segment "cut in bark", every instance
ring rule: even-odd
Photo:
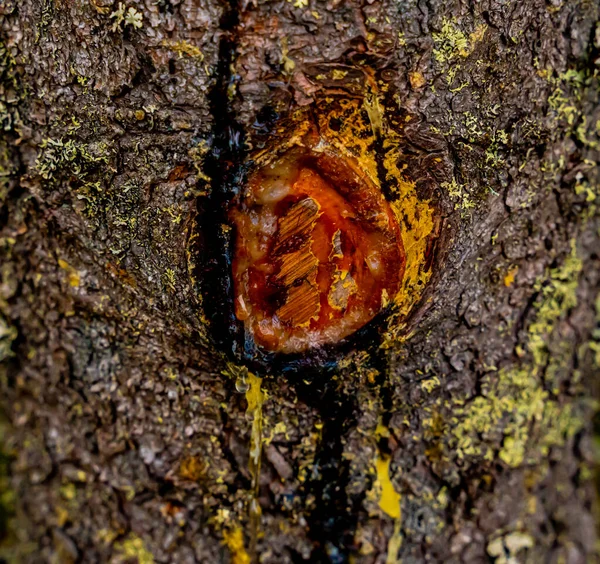
[[[184,0],[4,0],[0,5],[0,489],[0,558],[10,562],[387,562],[596,562],[594,418],[600,365],[600,99],[600,7],[586,0],[348,2],[312,0],[231,2]],[[398,293],[382,312],[344,342],[287,358],[265,351],[249,354],[234,306],[231,266],[235,238],[230,211],[240,187],[264,157],[287,152],[297,141],[293,134],[311,124],[340,154],[352,156],[384,196],[398,223],[407,260]]]

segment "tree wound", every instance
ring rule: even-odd
[[[245,331],[259,347],[272,352],[292,353],[338,342],[367,324],[398,291],[405,265],[405,256],[399,228],[394,214],[376,185],[337,155],[292,151],[278,160],[255,171],[248,179],[244,198],[230,215],[237,231],[233,267],[236,318],[244,323]]]

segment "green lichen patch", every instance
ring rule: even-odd
[[[549,83],[553,86],[553,90],[548,99],[549,108],[552,114],[558,122],[565,124],[574,130],[582,116],[582,111],[581,104],[583,101],[587,90],[595,85],[597,88],[599,79],[597,71],[591,71],[587,68],[580,69],[570,69],[564,72],[556,75],[552,75],[550,70],[541,71],[541,75],[548,78]]]
[[[531,361],[505,369],[490,372],[483,378],[481,394],[456,410],[451,430],[452,436],[451,443],[459,458],[480,457],[492,461],[496,455],[506,464],[513,467],[535,461],[548,454],[551,447],[560,445],[579,430],[583,424],[575,402],[564,402],[546,388],[545,379],[558,369],[564,356],[551,354],[547,344],[560,319],[577,304],[576,292],[582,265],[573,243],[572,251],[560,267],[550,271],[535,285],[539,293],[535,305],[535,317],[528,329],[527,349],[531,356]]]
[[[458,183],[456,179],[452,179],[452,182],[445,182],[441,184],[441,187],[447,190],[448,195],[453,203],[455,208],[464,211],[471,209],[475,207],[475,203],[467,189],[463,184]]]
[[[471,54],[476,45],[483,37],[487,28],[487,24],[482,24],[475,29],[473,33],[468,37],[458,26],[455,20],[448,18],[443,18],[440,33],[433,33],[432,37],[436,46],[433,51],[434,57],[439,64],[446,64],[461,58],[466,58]]]
[[[550,355],[546,345],[549,335],[563,314],[577,305],[576,291],[578,286],[578,279],[582,269],[582,261],[577,255],[574,241],[572,241],[572,249],[561,267],[549,271],[548,277],[537,282],[535,289],[539,294],[538,300],[535,306],[536,312],[536,317],[529,327],[528,332],[528,341],[527,346],[533,357],[534,367],[544,367]]]
[[[61,173],[69,173],[83,181],[89,170],[100,165],[106,165],[109,161],[109,148],[106,143],[92,144],[86,144],[70,139],[66,140],[60,139],[45,139],[40,146],[40,152],[36,161],[36,170],[44,180],[49,180]]]
[[[141,538],[133,533],[131,533],[120,542],[116,542],[114,546],[117,557],[115,562],[129,562],[133,561],[139,564],[154,564],[154,559],[152,554],[148,549]]]
[[[133,7],[127,8],[123,2],[119,2],[115,10],[110,15],[110,17],[113,21],[112,28],[113,31],[122,31],[129,26],[133,28],[140,29],[143,25],[143,14]]]

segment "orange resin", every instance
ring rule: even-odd
[[[333,154],[292,151],[275,162],[256,171],[249,178],[243,200],[230,214],[236,229],[236,238],[233,271],[236,315],[257,344],[268,352],[295,353],[340,341],[368,323],[397,294],[404,270],[405,256],[400,233],[394,214],[378,188],[352,164]]]

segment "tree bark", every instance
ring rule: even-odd
[[[600,354],[600,170],[600,7],[586,0],[346,2],[335,0],[230,1],[5,0],[0,5],[0,332],[1,438],[0,559],[17,562],[437,562],[596,562],[594,418]],[[214,252],[207,212],[227,174],[248,160],[275,123],[299,108],[316,113],[327,97],[382,103],[385,120],[379,128],[379,141],[370,147],[381,164],[389,139],[398,139],[405,178],[423,202],[433,202],[439,232],[426,291],[407,315],[377,321],[368,339],[328,353],[331,366],[290,373],[279,363],[261,371],[264,403],[248,410],[247,375],[225,336],[216,334],[219,300],[230,299],[222,286],[208,289],[195,240]],[[262,454],[257,501],[263,513],[256,531],[249,516],[253,480],[249,461],[253,420],[262,415]],[[375,76],[372,88],[354,76]]]

